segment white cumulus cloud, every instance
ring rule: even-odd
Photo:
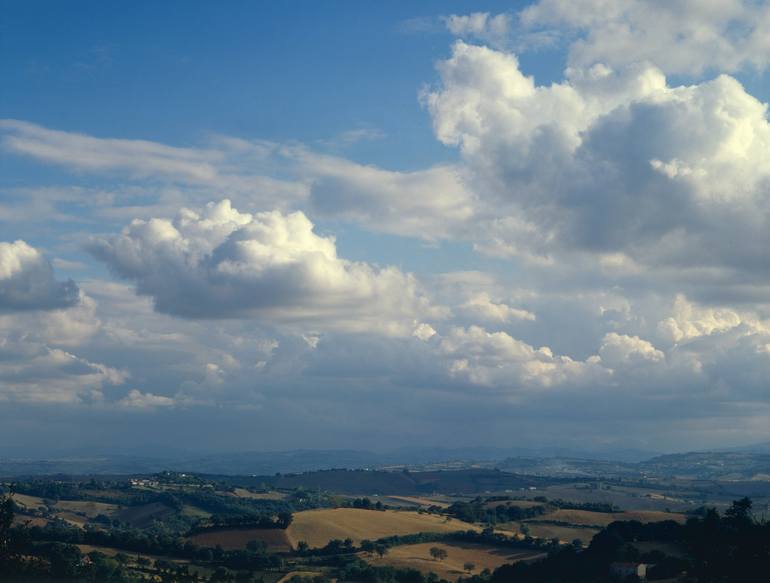
[[[134,220],[120,235],[94,238],[89,245],[92,252],[122,276],[136,282],[138,292],[152,297],[159,311],[191,318],[203,318],[251,316],[273,320],[323,323],[326,327],[368,330],[373,328],[392,333],[409,333],[414,316],[440,316],[442,311],[432,306],[415,278],[392,267],[376,267],[338,257],[334,239],[316,234],[312,222],[301,212],[283,214],[277,211],[251,214],[238,212],[224,199],[199,211],[183,210],[176,219]]]
[[[40,251],[20,239],[12,243],[0,242],[0,311],[54,309],[76,305],[79,298],[79,290],[73,280],[62,282],[55,279],[52,266]]]

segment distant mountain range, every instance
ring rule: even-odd
[[[770,479],[770,453],[770,442],[741,448],[711,452],[694,452],[662,455],[636,450],[581,451],[562,448],[542,448],[538,449],[479,447],[459,448],[426,447],[418,448],[403,448],[383,453],[355,450],[294,450],[274,452],[244,452],[197,454],[187,451],[152,446],[118,449],[72,449],[49,452],[19,448],[0,448],[0,476],[5,477],[62,474],[141,474],[166,470],[229,475],[271,475],[277,473],[293,473],[333,468],[422,469],[496,468],[521,474],[563,477],[621,477],[634,478],[679,476],[700,479]]]

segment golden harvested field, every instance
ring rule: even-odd
[[[29,509],[36,509],[41,506],[45,506],[43,499],[39,497],[20,494],[17,493],[13,495],[13,499],[16,504],[23,506]]]
[[[504,564],[524,560],[529,560],[546,556],[542,552],[523,549],[499,548],[467,543],[423,543],[419,544],[392,547],[384,558],[364,556],[367,561],[376,566],[388,566],[417,569],[423,573],[434,572],[442,578],[449,580],[455,580],[462,576],[469,576],[464,567],[465,563],[473,563],[475,566],[471,573],[476,574],[486,568],[492,570]],[[429,550],[433,547],[443,548],[447,553],[447,559],[437,561],[431,558]]]
[[[288,530],[289,538],[294,546],[300,541],[305,541],[312,547],[324,547],[330,540],[351,538],[357,545],[363,539],[375,540],[386,536],[413,534],[421,532],[452,532],[460,530],[481,530],[478,526],[455,519],[449,519],[445,517],[408,511],[378,511],[348,508],[305,510],[294,515],[294,520]]]
[[[41,517],[31,517],[26,515],[22,515],[16,514],[13,519],[13,525],[18,525],[39,526],[41,527],[44,526],[50,522],[49,520]]]
[[[81,544],[76,545],[82,553],[85,554],[92,552],[100,552],[108,556],[114,556],[120,553],[135,556],[137,554],[126,551],[122,551],[116,548]]]
[[[88,523],[88,518],[82,516],[69,511],[62,511],[56,513],[56,517],[74,526],[82,528]]]
[[[412,496],[388,496],[388,498],[397,502],[400,501],[426,507],[434,505],[443,508],[450,506],[447,502],[439,500],[424,497]]]
[[[189,537],[190,541],[199,546],[214,547],[218,545],[227,550],[245,549],[248,543],[253,540],[264,541],[269,552],[283,552],[291,550],[292,545],[286,531],[281,529],[225,529],[201,533]]]
[[[590,528],[526,522],[529,531],[529,535],[536,538],[547,539],[557,538],[562,542],[567,543],[571,543],[574,539],[578,539],[585,544],[589,544],[593,536],[600,530]],[[499,525],[497,530],[509,535],[513,534],[519,536],[521,535],[520,526],[520,522],[512,522]]]

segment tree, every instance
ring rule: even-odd
[[[143,556],[138,556],[136,560],[138,566],[144,569],[145,569],[150,566],[151,562],[150,559],[147,558]]]
[[[365,539],[361,541],[360,546],[361,550],[366,553],[372,555],[375,551],[375,544],[371,540]]]
[[[752,502],[750,498],[746,497],[739,500],[735,500],[732,504],[732,506],[725,511],[725,516],[736,520],[737,521],[750,521],[751,515]]]
[[[388,552],[388,547],[382,544],[376,544],[375,547],[375,551],[378,555],[381,558],[385,556]]]
[[[443,560],[447,558],[448,554],[446,550],[442,548],[438,547],[432,547],[428,550],[431,556],[434,560]]]
[[[293,517],[291,513],[286,511],[278,513],[278,517],[277,526],[282,529],[287,529],[291,524],[293,520]]]
[[[246,546],[249,551],[260,554],[264,554],[266,551],[266,542],[259,540],[249,540]]]
[[[465,562],[463,566],[464,570],[469,573],[471,573],[475,568],[475,564],[471,562]]]
[[[309,548],[309,546],[307,542],[303,540],[301,540],[297,542],[297,551],[300,553],[306,553]]]
[[[12,497],[13,491],[7,495],[0,496],[0,563],[8,559],[10,551],[9,547],[10,545],[10,529],[12,525],[14,517],[14,503]]]

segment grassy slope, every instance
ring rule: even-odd
[[[472,573],[477,574],[485,568],[492,570],[506,563],[512,563],[518,560],[529,559],[546,555],[541,552],[522,549],[498,548],[472,544],[458,543],[423,543],[419,544],[394,547],[384,558],[374,557],[364,557],[374,565],[386,565],[404,568],[412,568],[417,569],[424,573],[434,572],[441,577],[450,580],[455,580],[461,576],[469,576],[464,569],[464,563],[469,562],[475,565]],[[444,549],[447,553],[447,558],[440,561],[433,560],[429,553],[429,549],[434,546]]]

